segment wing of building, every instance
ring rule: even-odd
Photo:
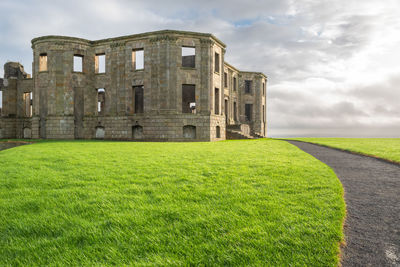
[[[263,73],[240,71],[223,60],[227,46],[211,34],[167,30],[159,31],[94,41],[64,36],[44,36],[32,40],[33,58],[32,77],[24,72],[23,66],[16,62],[7,62],[4,67],[4,79],[0,79],[0,92],[2,96],[2,103],[0,123],[0,138],[87,139],[92,139],[188,141],[215,141],[229,139],[260,137],[266,137],[266,88],[267,78]]]

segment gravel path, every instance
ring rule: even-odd
[[[344,186],[347,209],[347,215],[344,227],[346,245],[342,250],[342,266],[400,266],[400,165],[388,163],[369,157],[349,153],[313,144],[295,141],[288,141],[333,168],[336,174]]]

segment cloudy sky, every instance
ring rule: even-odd
[[[181,0],[162,1],[148,0],[144,1],[114,0],[61,0],[0,0],[0,64],[10,61],[20,61],[31,74],[32,53],[30,43],[32,38],[44,35],[69,35],[93,40],[164,29],[186,30],[212,33],[228,45],[225,60],[242,70],[261,71],[268,76],[268,136],[300,136],[400,137],[400,0],[245,0],[205,0],[201,1]],[[4,74],[1,68],[0,77]]]

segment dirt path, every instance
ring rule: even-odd
[[[303,142],[288,141],[333,168],[336,174],[344,186],[347,209],[347,216],[344,228],[346,241],[346,245],[342,250],[342,266],[400,266],[400,166],[375,159],[370,157],[362,156]]]

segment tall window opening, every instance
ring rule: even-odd
[[[251,121],[252,119],[252,104],[245,104],[245,116],[247,121]]]
[[[263,105],[263,122],[265,123],[266,122],[266,118],[265,105]]]
[[[251,93],[251,91],[252,81],[250,80],[245,80],[245,93]]]
[[[74,55],[73,62],[73,71],[76,72],[83,72],[83,56],[81,55]]]
[[[228,77],[226,72],[224,72],[224,87],[228,87],[228,78],[226,77]]]
[[[215,53],[214,64],[214,71],[218,73],[220,72],[220,58],[218,53]]]
[[[237,120],[237,103],[235,102],[233,103],[234,113],[234,119],[236,123]]]
[[[30,92],[26,92],[28,93],[23,93],[24,112],[25,117],[31,117],[32,115],[32,93]]]
[[[263,81],[263,96],[265,96],[265,83]]]
[[[220,127],[221,126],[216,126],[216,138],[221,138]]]
[[[47,61],[47,54],[45,53],[41,54],[40,53],[39,60],[39,71],[46,71],[48,70]]]
[[[105,73],[105,54],[97,54],[95,57],[95,73]]]
[[[226,98],[224,103],[225,107],[225,115],[226,123],[228,123],[229,115],[229,110],[228,101]]]
[[[182,87],[182,113],[194,113],[195,111],[196,106],[195,99],[195,85],[185,84],[183,84]]]
[[[144,49],[142,48],[140,49],[134,49],[132,52],[132,67],[134,71],[137,70],[143,70],[144,68]]]
[[[215,99],[214,108],[215,114],[220,114],[220,102],[219,89],[217,88],[215,88],[214,101]]]
[[[1,113],[3,98],[3,93],[0,89],[0,115],[1,117]]]
[[[97,89],[97,111],[98,115],[104,115],[105,111],[105,90],[104,88],[101,88]]]
[[[237,80],[235,76],[233,79],[233,90],[236,91],[237,89]]]
[[[184,47],[183,45],[182,50],[182,67],[196,68],[195,67],[195,47]]]
[[[133,86],[133,92],[134,100],[133,98],[134,109],[134,113],[143,113],[144,109],[144,104],[143,102],[144,98],[144,94],[143,85],[139,85],[141,86]]]

